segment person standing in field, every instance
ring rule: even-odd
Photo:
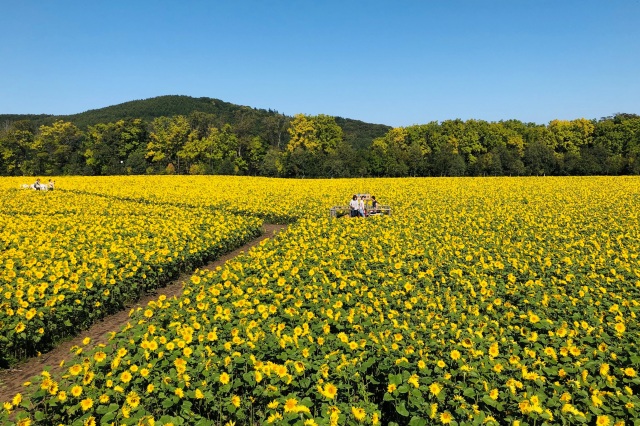
[[[375,196],[373,196],[371,197],[372,201],[372,205],[371,208],[370,213],[378,213],[377,206],[378,208],[378,203]]]
[[[352,199],[349,204],[350,210],[350,217],[358,217],[359,203],[358,199],[356,195],[353,195]]]
[[[365,199],[364,195],[362,195],[358,203],[358,208],[359,214],[361,217],[365,217]]]

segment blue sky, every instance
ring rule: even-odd
[[[72,114],[133,100],[173,94],[216,98],[237,104],[275,110],[291,116],[297,113],[333,115],[399,127],[457,118],[493,121],[512,119],[545,124],[554,119],[599,118],[619,112],[640,113],[640,0],[563,1],[535,0],[487,0],[391,1],[365,0],[293,1],[269,0],[200,1],[126,0],[94,1],[2,0],[0,15],[0,113]]]

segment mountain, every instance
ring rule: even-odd
[[[253,127],[261,124],[264,118],[281,114],[273,110],[258,109],[234,104],[217,99],[205,97],[196,98],[188,96],[176,95],[167,95],[141,100],[136,100],[71,115],[30,115],[8,114],[0,115],[0,124],[8,121],[27,120],[31,121],[33,126],[48,125],[57,120],[70,121],[83,130],[90,126],[100,123],[107,123],[129,118],[140,118],[148,122],[159,116],[189,115],[195,111],[215,115],[221,123],[230,123],[234,128],[243,120],[250,116],[249,122],[254,123],[248,130],[253,133],[259,134],[259,129]],[[373,139],[384,135],[392,127],[379,124],[373,124],[346,118],[336,117],[336,122],[343,130],[346,140],[355,148],[363,148],[368,147]]]

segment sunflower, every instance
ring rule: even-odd
[[[442,391],[443,387],[443,386],[436,382],[433,382],[429,387],[430,392],[434,395],[436,396]]]
[[[93,405],[93,401],[91,398],[87,398],[81,401],[81,407],[83,411],[86,411],[90,409]]]
[[[230,376],[225,372],[224,372],[220,375],[219,380],[223,385],[224,385],[228,384],[230,380]]]
[[[139,404],[141,400],[140,396],[134,391],[132,391],[127,395],[126,400],[126,402],[130,407],[135,409]]]
[[[449,424],[453,421],[453,417],[450,412],[446,411],[440,414],[440,422],[443,424]]]
[[[493,358],[497,357],[499,354],[499,347],[497,342],[494,342],[490,347],[488,352],[490,357]]]
[[[330,383],[325,383],[324,387],[319,386],[318,384],[318,389],[319,393],[329,399],[334,399],[336,395],[338,390],[336,386]]]
[[[408,383],[413,385],[416,388],[420,387],[419,386],[419,377],[417,374],[413,374],[407,381]]]
[[[352,406],[351,411],[353,415],[358,422],[362,422],[365,418],[366,417],[366,413],[364,409],[360,407],[356,407]]]
[[[239,396],[237,395],[232,395],[231,400],[231,404],[237,408],[240,407],[241,400]]]
[[[72,396],[77,398],[78,397],[81,395],[83,390],[81,386],[76,385],[72,387],[71,392]]]
[[[96,362],[101,362],[105,360],[107,355],[106,354],[105,352],[99,351],[94,354],[94,357],[93,357]]]
[[[284,412],[293,412],[298,404],[298,400],[294,398],[290,398],[286,400],[284,407]]]
[[[71,375],[75,376],[82,372],[83,368],[82,365],[76,364],[72,365],[74,366],[69,367],[69,369],[68,370]]]

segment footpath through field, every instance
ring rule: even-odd
[[[118,331],[128,323],[130,310],[146,306],[150,301],[157,300],[160,295],[164,295],[168,298],[178,297],[182,294],[183,284],[190,277],[192,273],[184,273],[166,286],[146,295],[139,299],[136,303],[117,313],[106,317],[72,339],[62,343],[52,350],[38,357],[31,358],[7,370],[0,370],[0,401],[8,401],[17,393],[23,391],[23,383],[38,375],[46,368],[53,374],[63,371],[65,367],[60,366],[61,362],[71,357],[70,350],[75,346],[83,346],[82,341],[87,337],[91,339],[90,345],[83,348],[87,350],[96,345],[107,342],[107,332]],[[229,260],[248,250],[262,241],[275,235],[286,227],[286,225],[270,224],[263,224],[264,232],[261,236],[207,264],[198,269],[212,270]]]

